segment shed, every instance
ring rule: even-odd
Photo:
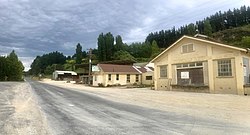
[[[57,70],[53,72],[53,74],[52,79],[55,80],[67,80],[71,81],[72,80],[73,81],[78,79],[78,76],[76,72],[70,71],[59,71]]]

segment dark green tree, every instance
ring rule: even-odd
[[[118,51],[123,50],[123,43],[122,38],[119,34],[117,37],[116,35],[115,42],[116,42],[115,47],[115,51]]]
[[[135,59],[131,54],[126,51],[121,50],[114,53],[114,60],[126,60],[135,61]]]
[[[106,33],[104,36],[103,33],[100,34],[98,38],[98,57],[99,61],[108,61],[112,60],[112,59],[114,52],[115,48],[114,50],[114,39],[113,35],[109,32],[110,33]]]
[[[204,23],[204,34],[208,36],[211,36],[212,34],[212,28],[209,20],[205,20]]]
[[[44,54],[43,56],[37,56],[34,60],[31,65],[31,69],[30,70],[31,74],[36,75],[43,74],[46,72],[44,72],[47,67],[52,65],[53,64],[58,64],[62,65],[65,64],[66,60],[66,57],[63,55],[64,54],[59,52],[55,51],[57,52],[52,52],[48,54]]]
[[[24,67],[22,63],[18,58],[18,57],[15,52],[14,50],[6,57],[0,57],[0,67],[1,65],[0,72],[0,80],[3,81],[19,81],[23,80],[23,73]]]
[[[241,43],[241,47],[248,48],[250,48],[250,36],[246,36],[242,38]]]
[[[106,60],[108,61],[112,60],[112,59],[114,52],[114,37],[113,36],[109,31],[105,36],[104,40],[105,38],[105,45],[106,49],[105,47],[106,55]]]
[[[7,78],[5,77],[7,77],[7,73],[9,65],[8,61],[7,61],[6,57],[4,57],[0,56],[0,68],[1,66],[0,71],[0,81],[6,81]]]
[[[158,46],[156,41],[154,40],[152,43],[151,48],[152,52],[151,50],[151,57],[149,58],[153,58],[157,56],[160,52],[160,48]]]
[[[103,33],[101,33],[98,38],[98,44],[97,42],[98,46],[98,60],[101,61],[106,61],[106,50],[105,52],[106,48],[105,45],[105,41]]]
[[[82,47],[79,42],[76,46],[76,64],[81,64],[83,57]]]
[[[187,35],[194,36],[196,33],[196,29],[194,24],[192,23],[191,23],[187,26],[186,30],[187,28]]]

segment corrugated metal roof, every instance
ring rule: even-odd
[[[65,74],[77,75],[77,73],[73,71],[60,71],[56,70],[55,72],[58,74],[64,74],[67,73]]]

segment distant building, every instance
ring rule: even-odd
[[[140,65],[124,65],[104,64],[98,64],[98,65],[93,68],[95,68],[92,73],[93,79],[93,86],[97,86],[101,85],[105,86],[112,85],[126,85],[139,84],[143,84],[152,85],[153,81],[153,67],[147,67],[146,64]]]
[[[134,64],[134,68],[136,68],[139,72],[141,75],[141,80],[142,84],[149,85],[153,85],[154,81],[154,69],[153,65],[154,67],[153,63],[136,63]]]
[[[105,64],[99,64],[97,65],[99,69],[99,70],[92,72],[93,78],[93,86],[97,86],[101,85],[105,86],[112,85],[127,85],[136,83],[137,84],[141,84],[141,75],[139,71],[135,69],[132,65],[123,65]]]
[[[59,71],[57,70],[53,72],[52,80],[53,79],[54,80],[58,80],[71,81],[75,81],[79,79],[79,77],[76,72],[70,71]]]
[[[194,37],[184,36],[174,43],[151,61],[154,65],[155,69],[154,74],[155,77],[154,82],[156,90],[169,90],[188,91],[203,92],[214,93],[233,94],[237,94],[241,95],[246,94],[250,94],[249,90],[249,75],[250,73],[249,66],[250,55],[248,50],[223,44],[209,40],[207,37],[199,37],[199,34],[198,37]]]

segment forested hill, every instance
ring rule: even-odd
[[[243,48],[250,48],[250,24],[245,26],[233,28],[232,29],[228,29],[214,33],[213,33],[211,37],[218,41],[219,41],[226,44]]]
[[[216,13],[215,14],[200,21],[196,21],[196,23],[191,23],[183,26],[177,29],[174,26],[172,29],[166,30],[162,30],[157,32],[153,32],[149,34],[146,38],[146,43],[147,41],[151,43],[155,40],[160,48],[166,48],[168,47],[178,39],[184,35],[194,36],[196,33],[203,34],[209,36],[215,37],[217,36],[221,37],[225,36],[220,34],[222,34],[229,35],[225,37],[229,37],[231,31],[232,32],[241,31],[241,34],[236,38],[217,38],[222,41],[226,41],[228,43],[234,43],[234,40],[237,40],[235,45],[239,45],[240,37],[248,36],[250,32],[246,32],[246,31],[242,29],[250,27],[245,25],[250,24],[250,7],[243,6],[238,9],[229,10],[225,12],[222,13],[221,11]],[[232,29],[234,28],[238,28],[240,29]],[[246,26],[247,27],[242,27],[242,26]]]

